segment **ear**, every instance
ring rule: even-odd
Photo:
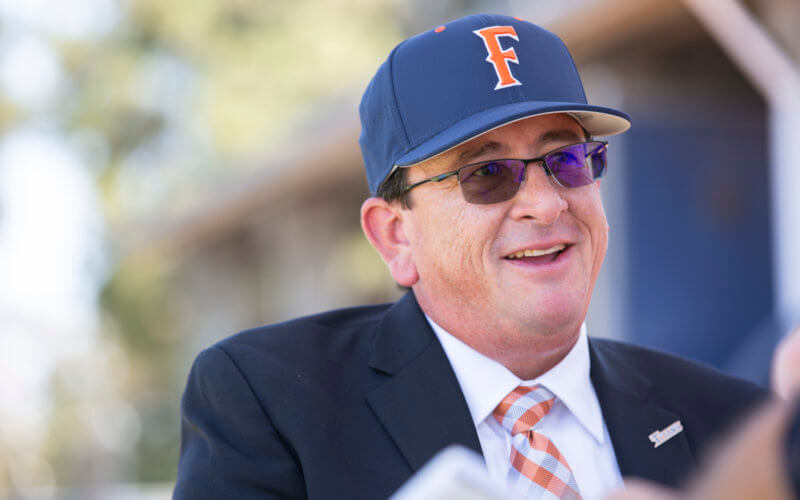
[[[408,223],[405,217],[407,210],[402,209],[399,204],[391,204],[381,198],[371,196],[361,206],[361,221],[362,229],[367,238],[380,255],[388,267],[392,276],[399,285],[410,287],[416,283],[419,277],[412,256],[411,247],[403,225]]]

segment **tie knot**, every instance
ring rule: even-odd
[[[530,430],[549,412],[554,403],[555,397],[551,392],[542,386],[519,386],[509,393],[495,409],[493,414],[500,424],[513,435]]]

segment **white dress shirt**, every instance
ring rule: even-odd
[[[543,385],[557,397],[549,414],[536,430],[549,438],[567,461],[574,474],[583,500],[602,499],[609,491],[622,487],[623,483],[612,445],[590,377],[590,360],[585,323],[581,328],[578,340],[566,356],[554,367],[534,380],[526,381],[520,379],[501,364],[474,350],[447,332],[426,316],[443,347],[457,378],[464,395],[476,429],[489,474],[501,481],[506,481],[510,465],[511,436],[492,415],[493,409],[518,385]]]

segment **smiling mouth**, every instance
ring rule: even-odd
[[[504,257],[505,260],[519,261],[523,262],[540,263],[547,263],[553,261],[567,249],[569,245],[563,244],[559,244],[547,249],[542,250],[528,249],[515,252]]]

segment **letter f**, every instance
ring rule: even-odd
[[[515,78],[511,72],[509,65],[510,61],[516,64],[520,63],[513,47],[506,50],[503,50],[499,42],[499,37],[508,36],[519,42],[519,40],[513,26],[490,26],[473,32],[482,39],[489,55],[485,60],[491,63],[498,77],[498,82],[494,89],[495,90],[523,84]]]

